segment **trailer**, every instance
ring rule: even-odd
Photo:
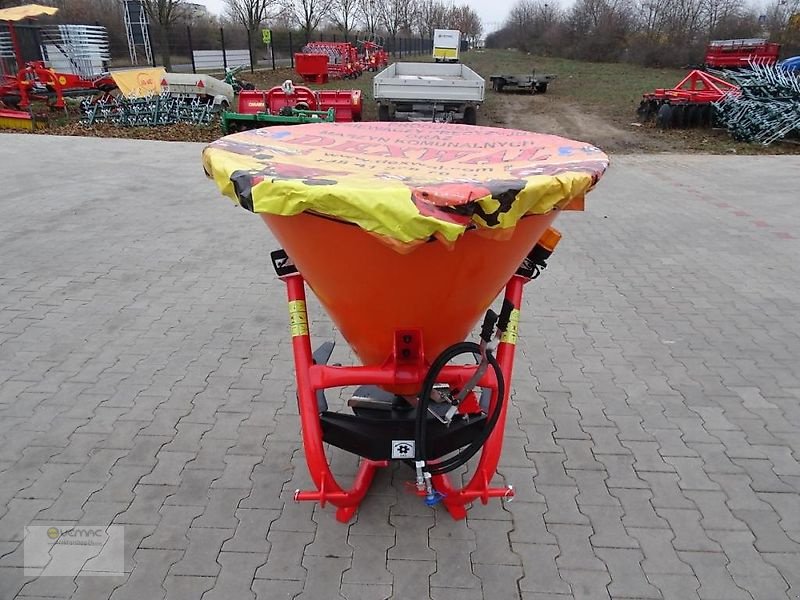
[[[514,91],[522,90],[534,94],[544,94],[547,90],[548,84],[555,80],[557,76],[552,74],[537,74],[533,70],[530,74],[509,74],[493,75],[489,78],[492,84],[492,88],[495,92]]]
[[[391,65],[375,76],[373,83],[373,95],[378,104],[378,117],[380,121],[414,121],[461,122],[474,125],[477,119],[477,110],[484,99],[485,81],[473,70],[460,63],[423,63],[399,62]]]
[[[167,93],[189,99],[198,98],[202,100],[212,100],[214,108],[226,109],[234,104],[234,90],[232,85],[209,75],[186,73],[176,73],[166,72],[161,81],[162,93]]]

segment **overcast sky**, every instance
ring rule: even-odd
[[[485,32],[489,32],[499,27],[502,23],[515,0],[470,0],[468,3],[477,11],[483,22]],[[198,3],[205,4],[211,12],[219,14],[223,12],[224,0],[189,0]]]

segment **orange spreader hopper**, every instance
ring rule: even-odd
[[[563,207],[574,202],[577,206],[608,165],[606,156],[592,146],[552,136],[502,129],[426,123],[313,124],[264,129],[229,136],[209,145],[204,154],[204,166],[225,193],[263,218],[364,364],[381,364],[391,356],[394,330],[406,327],[421,328],[427,356],[431,359],[447,346],[465,337]]]
[[[297,491],[295,500],[334,504],[339,521],[349,521],[368,489],[376,470],[398,459],[416,470],[414,489],[430,507],[441,502],[454,518],[463,518],[470,503],[514,496],[512,485],[492,486],[501,451],[524,285],[535,278],[561,237],[550,225],[562,208],[582,210],[584,197],[607,168],[607,157],[595,147],[555,137],[518,131],[432,123],[327,123],[247,131],[214,142],[204,150],[204,168],[224,193],[248,210],[260,214],[283,248],[271,254],[277,273],[286,282],[303,446],[315,490]],[[361,366],[326,365],[333,345],[323,344],[313,354],[305,288],[307,282],[362,362]],[[330,468],[325,443],[362,457],[352,488],[341,488]],[[344,411],[329,407],[324,390],[359,385]],[[481,452],[468,484],[455,488],[446,476]],[[465,340],[483,313],[479,344]],[[487,309],[505,286],[500,314]]]
[[[356,226],[309,214],[287,217],[262,214],[264,220],[285,249],[345,338],[365,365],[380,365],[391,356],[395,330],[416,328],[422,331],[426,355],[431,361],[445,348],[466,337],[555,217],[556,210],[544,215],[534,215],[521,219],[508,240],[500,240],[480,235],[479,230],[469,230],[458,240],[455,250],[435,241],[423,244],[410,253],[401,254]],[[391,390],[402,393],[418,392],[413,386],[405,389],[395,387]]]

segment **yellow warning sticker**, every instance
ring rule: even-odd
[[[518,337],[520,311],[517,309],[513,309],[510,314],[508,325],[501,338],[501,342],[515,345],[517,341]]]
[[[308,326],[308,319],[305,302],[301,300],[289,301],[290,328],[292,337],[308,335],[309,331]]]

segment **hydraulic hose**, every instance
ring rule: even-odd
[[[481,346],[473,342],[461,342],[446,348],[433,362],[424,380],[417,407],[415,426],[415,435],[416,457],[417,461],[426,461],[427,449],[426,445],[428,404],[437,378],[445,366],[451,361],[461,355],[468,354],[475,356],[481,356],[482,352]],[[497,384],[497,399],[493,410],[489,416],[481,434],[455,455],[441,462],[426,465],[426,471],[433,475],[440,475],[454,470],[463,465],[479,451],[494,429],[499,419],[505,395],[505,384],[501,368],[495,357],[490,351],[486,349],[485,353],[487,361],[495,373]]]

